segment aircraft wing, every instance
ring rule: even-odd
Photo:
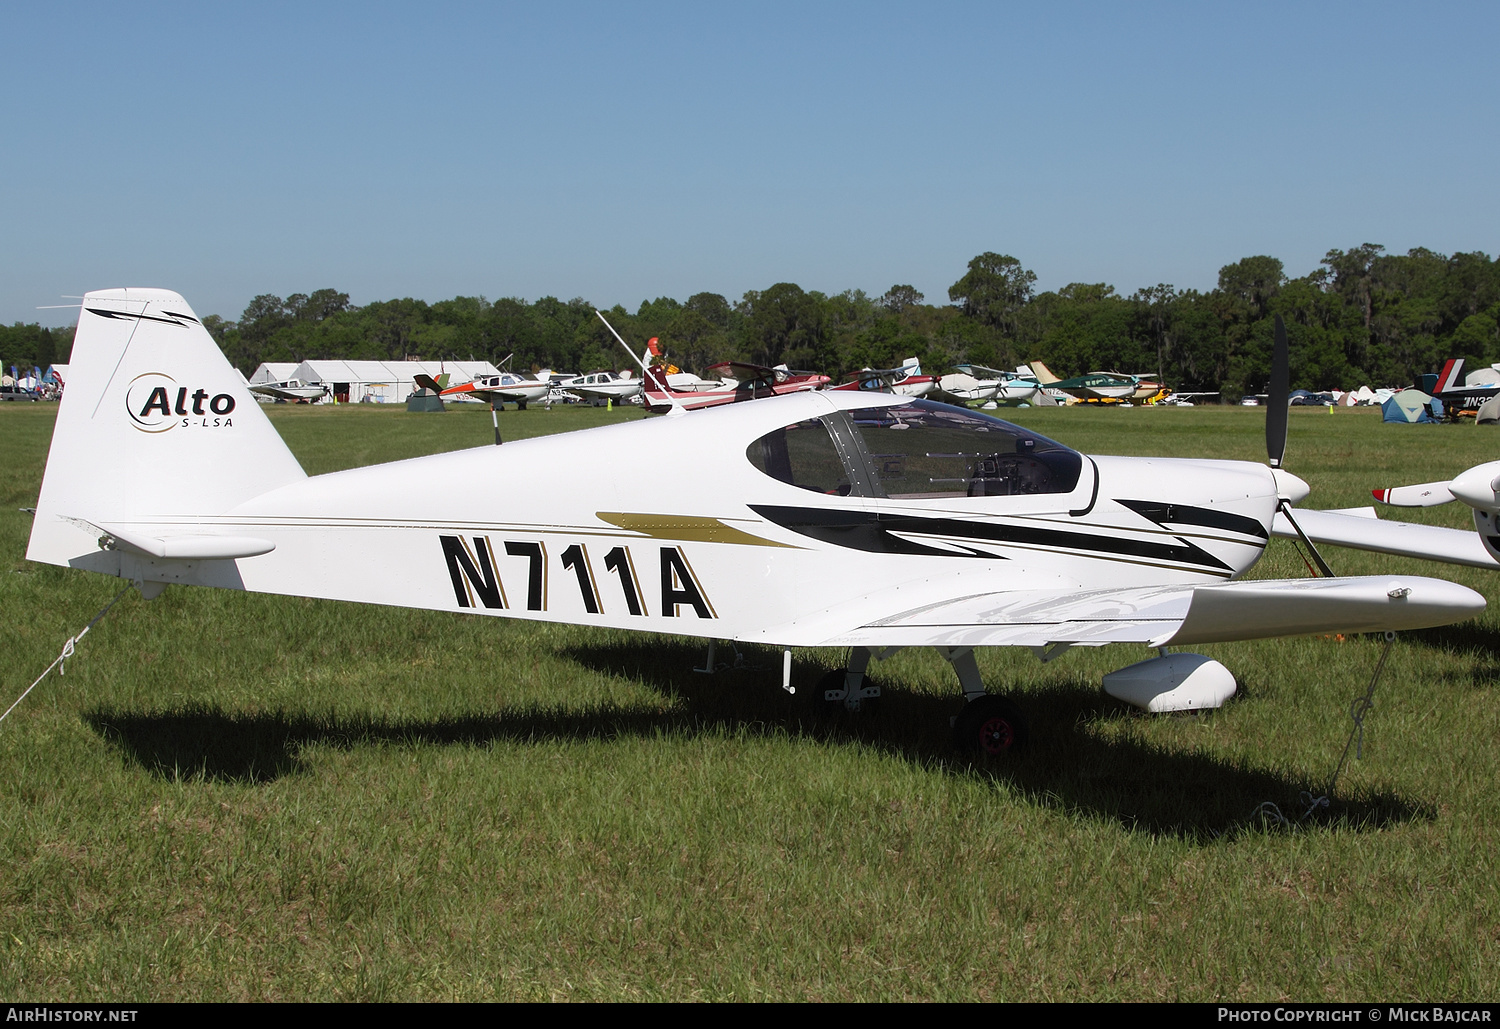
[[[720,374],[722,378],[731,378],[743,383],[748,383],[760,379],[772,380],[775,376],[775,369],[770,367],[734,361],[727,361],[712,365],[705,369],[705,372]]]
[[[1337,632],[1361,632],[1425,628],[1477,616],[1485,607],[1484,597],[1464,586],[1421,576],[1368,576],[1361,577],[1242,581],[1216,584],[1137,587],[1090,591],[1046,590],[986,592],[916,603],[880,592],[808,619],[768,631],[768,639],[804,639],[808,645],[881,647],[898,646],[1047,646],[1060,643],[1090,646],[1126,642],[1155,646],[1197,644]],[[915,600],[924,591],[921,585],[899,591]]]
[[[1347,511],[1296,510],[1297,523],[1315,544],[1323,544],[1491,569],[1500,568],[1500,564],[1486,550],[1477,532],[1457,529],[1379,519],[1372,507]],[[1271,532],[1276,537],[1295,539],[1298,535],[1282,514],[1277,512]]]

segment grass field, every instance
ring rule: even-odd
[[[1494,1000],[1500,997],[1500,870],[1497,866],[1500,608],[1471,624],[1404,635],[1395,643],[1362,744],[1327,812],[1293,827],[1273,827],[1255,814],[1265,800],[1296,817],[1299,791],[1324,789],[1382,646],[1376,638],[1320,638],[1202,647],[1237,673],[1242,691],[1225,709],[1201,718],[1139,716],[1099,692],[1101,674],[1149,655],[1142,647],[1087,649],[1042,666],[1028,652],[986,651],[979,660],[993,691],[1013,693],[1032,719],[1033,748],[998,767],[975,767],[948,755],[944,728],[961,704],[952,671],[931,652],[907,651],[872,669],[887,695],[875,719],[812,721],[779,688],[779,655],[747,648],[751,669],[700,676],[701,645],[675,638],[177,587],[149,603],[130,593],[0,729],[0,996],[10,1000],[1194,1000]],[[6,707],[118,589],[117,580],[23,561],[55,410],[50,404],[0,407],[0,598]],[[1441,478],[1494,456],[1500,433],[1466,426],[1383,426],[1375,410],[1292,411],[1288,466],[1313,485],[1312,507],[1363,505],[1370,487]],[[1014,411],[1014,419],[1088,452],[1264,459],[1262,411],[1236,408]],[[270,415],[310,473],[488,443],[487,411],[412,416],[396,409],[274,407]],[[1495,573],[1329,550],[1338,573],[1415,572],[1456,579],[1496,598]],[[560,408],[501,414],[506,439],[639,417],[636,412]],[[1274,542],[1254,576],[1306,575],[1290,545]],[[842,661],[834,651],[799,654],[795,675],[804,684]],[[1414,514],[1463,527],[1468,513],[1452,505]],[[713,469],[678,469],[710,489]]]

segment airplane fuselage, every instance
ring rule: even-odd
[[[1268,469],[1251,463],[1081,456],[1063,448],[1030,457],[1039,436],[966,411],[974,453],[958,461],[886,413],[928,403],[876,395],[805,392],[688,416],[657,418],[305,478],[251,499],[222,514],[111,518],[122,537],[169,537],[183,531],[269,541],[275,550],[242,560],[167,561],[120,549],[99,550],[88,527],[50,529],[75,566],[131,577],[405,606],[793,645],[818,645],[882,614],[864,598],[900,592],[907,607],[1000,590],[1096,590],[1141,584],[1214,583],[1235,577],[1255,563],[1267,542],[1277,491]],[[463,491],[416,488],[416,483],[464,482]]]

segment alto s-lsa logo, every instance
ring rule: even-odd
[[[135,427],[141,431],[159,433],[178,427],[226,428],[233,426],[231,415],[235,407],[235,398],[226,392],[210,395],[206,389],[179,385],[172,377],[163,373],[150,372],[137,376],[127,389],[125,400],[127,411]]]

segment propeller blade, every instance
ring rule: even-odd
[[[1279,468],[1282,463],[1287,439],[1289,392],[1289,362],[1287,338],[1283,320],[1279,314],[1275,318],[1275,341],[1267,404],[1266,435],[1268,459],[1272,468]]]
[[[1450,489],[1452,480],[1443,481],[1372,490],[1372,494],[1377,501],[1393,506],[1402,507],[1431,507],[1450,503],[1455,499]]]
[[[1287,438],[1289,402],[1289,353],[1286,329],[1282,318],[1278,313],[1274,321],[1274,342],[1273,359],[1267,397],[1266,438],[1268,458],[1278,490],[1278,509],[1295,531],[1322,575],[1331,578],[1334,574],[1311,540],[1296,521],[1291,505],[1309,494],[1310,490],[1303,480],[1281,469]]]

